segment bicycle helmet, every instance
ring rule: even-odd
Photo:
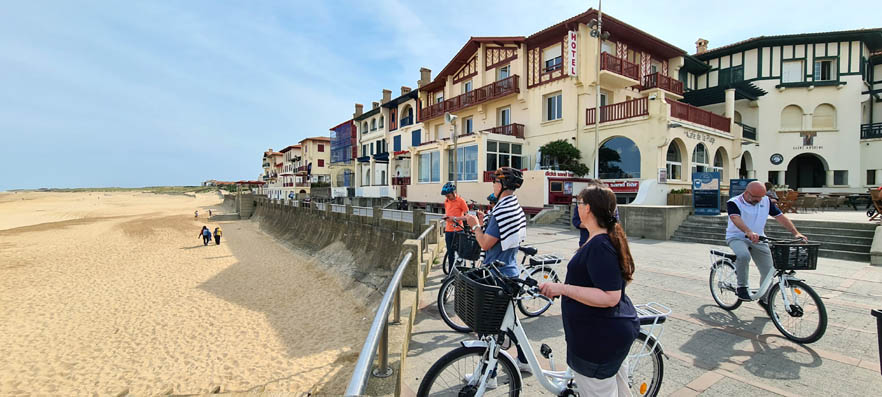
[[[456,191],[456,187],[452,182],[448,182],[443,185],[441,192],[441,195],[445,196],[448,194],[454,193]]]
[[[498,201],[497,196],[496,198],[495,194],[491,193],[487,198],[488,202],[492,205],[495,205]]]
[[[509,167],[501,167],[495,171],[494,178],[502,184],[504,190],[514,190],[521,187],[523,182],[523,173],[517,169]]]

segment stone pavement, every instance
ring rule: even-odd
[[[660,395],[691,396],[751,396],[756,395],[827,396],[877,395],[882,389],[875,320],[869,310],[882,308],[882,268],[856,262],[819,258],[818,270],[799,273],[823,298],[828,314],[828,328],[821,341],[803,346],[790,342],[779,333],[763,310],[755,303],[747,302],[731,313],[717,307],[708,290],[709,245],[640,239],[632,239],[630,245],[636,264],[635,279],[626,290],[634,303],[659,302],[674,309],[661,341],[668,358],[664,363],[664,379]],[[426,285],[414,326],[406,367],[403,374],[403,396],[414,396],[422,377],[433,363],[463,340],[472,339],[472,335],[455,333],[441,321],[435,301],[443,273],[435,265]],[[522,320],[535,351],[543,342],[552,347],[558,369],[565,361],[565,348],[559,300],[541,317]],[[556,269],[563,277],[566,272],[566,263],[575,251],[578,239],[576,231],[552,227],[529,226],[527,242],[545,253],[557,253],[567,259]],[[548,395],[532,375],[525,375],[523,396]],[[751,282],[757,285],[756,269],[752,267]],[[548,363],[540,357],[543,368],[549,368]]]

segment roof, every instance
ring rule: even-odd
[[[759,36],[709,50],[703,53],[693,55],[697,58],[705,61],[716,57],[742,51],[748,49],[762,46],[786,44],[799,44],[820,42],[861,40],[867,44],[871,51],[882,49],[882,28],[867,29],[793,34],[766,36]]]
[[[352,123],[353,120],[351,119],[348,120],[343,122],[335,126],[330,128],[329,130],[333,131],[342,126],[348,123]]]
[[[401,103],[405,102],[409,100],[418,98],[418,90],[411,90],[411,91],[389,101],[383,104],[382,103],[382,107],[393,108],[391,107],[396,107]]]
[[[479,48],[482,43],[496,44],[502,46],[505,44],[522,44],[526,38],[522,36],[509,36],[507,37],[471,37],[459,51],[430,83],[424,85],[418,89],[424,91],[434,91],[444,86],[447,76],[454,74],[465,64],[471,59],[472,54]]]
[[[621,39],[629,42],[631,46],[640,46],[644,50],[667,59],[685,55],[685,51],[673,45],[604,13],[602,17],[604,31],[608,31],[612,40]],[[598,11],[590,7],[586,12],[575,16],[533,34],[526,38],[526,42],[531,45],[540,44],[554,38],[560,38],[579,23],[587,24],[593,19],[597,18]]]
[[[291,145],[281,150],[280,149],[280,153],[285,153],[293,149],[300,148],[301,148],[301,145],[297,144],[298,145]]]
[[[305,138],[300,141],[301,144],[306,141],[330,141],[330,137],[324,136],[318,136],[316,137],[311,137]]]
[[[360,121],[377,114],[380,111],[381,107],[376,107],[378,108],[372,109],[354,118],[353,120],[358,121]]]

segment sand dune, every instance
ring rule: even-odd
[[[193,218],[193,209],[220,205],[216,194],[193,197],[130,193],[21,193],[0,195],[0,358],[0,395],[15,394],[108,395],[128,390],[132,395],[147,395],[169,391],[182,394],[204,392],[218,385],[225,391],[274,391],[342,393],[373,313],[364,302],[343,289],[336,276],[323,272],[313,261],[273,241],[249,221],[223,222],[225,237],[220,246],[203,246],[197,235],[203,223],[213,229],[216,223]]]

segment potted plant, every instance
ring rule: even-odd
[[[670,205],[692,206],[692,198],[691,189],[687,188],[682,188],[680,189],[674,189],[669,192],[667,198],[667,204]]]

